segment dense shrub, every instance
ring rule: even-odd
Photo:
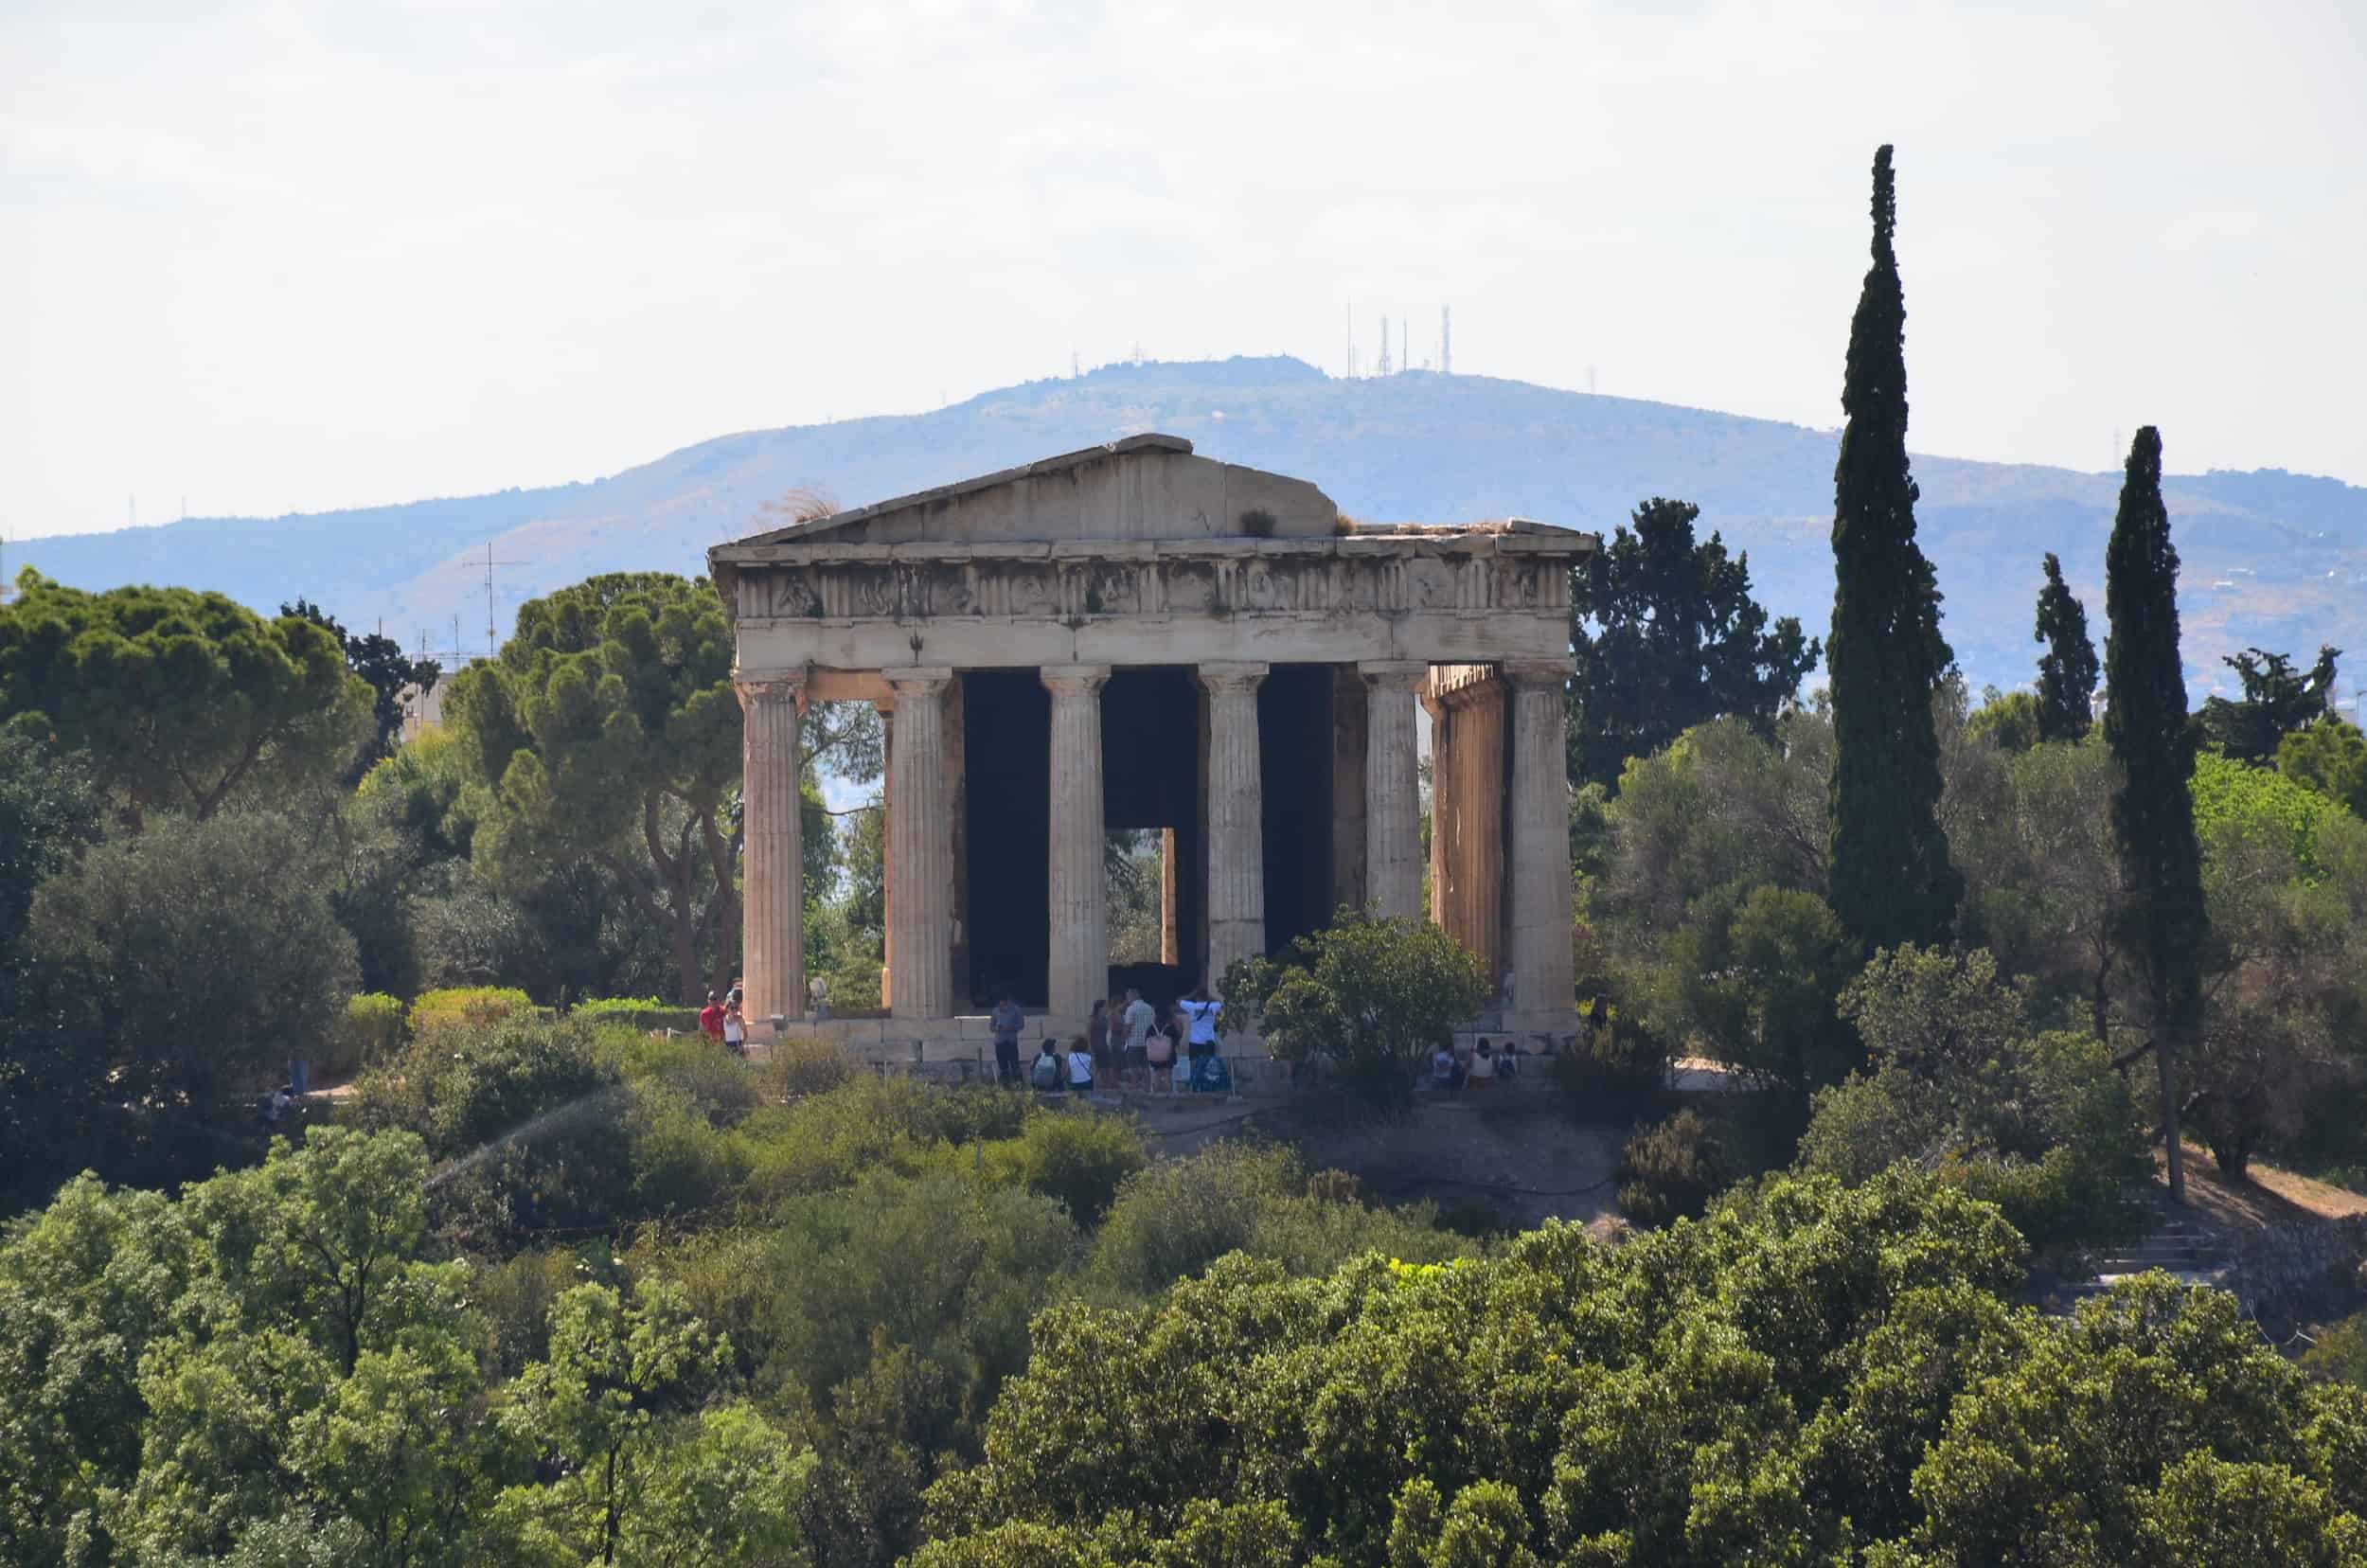
[[[1106,1295],[1126,1300],[1153,1297],[1178,1279],[1195,1276],[1228,1253],[1240,1252],[1277,1262],[1292,1274],[1321,1273],[1370,1250],[1415,1262],[1461,1256],[1470,1250],[1466,1240],[1436,1229],[1428,1204],[1397,1209],[1366,1205],[1330,1171],[1309,1181],[1294,1152],[1283,1148],[1221,1141],[1186,1158],[1155,1162],[1126,1181],[1095,1240],[1090,1269],[1095,1287]]]
[[[935,1484],[918,1568],[1042,1562],[1314,1562],[1415,1564],[1876,1562],[1890,1564],[2348,1561],[2367,1498],[2367,1396],[2310,1386],[2246,1324],[2231,1297],[2148,1276],[2059,1321],[2014,1306],[2023,1248],[1994,1209],[1930,1180],[1890,1173],[1858,1188],[1782,1177],[1688,1223],[1606,1247],[1559,1223],[1517,1238],[1496,1256],[1429,1269],[1361,1259],[1323,1277],[1293,1279],[1275,1263],[1235,1257],[1139,1310],[1062,1305],[1038,1318],[1035,1359],[991,1414],[982,1461]],[[2244,1532],[2280,1555],[2246,1555]]]
[[[577,1004],[569,1015],[592,1024],[623,1025],[652,1032],[669,1029],[685,1033],[699,1033],[699,1008],[650,999],[598,999]]]
[[[1553,1077],[1572,1114],[1585,1120],[1627,1120],[1644,1113],[1666,1099],[1674,1055],[1664,1037],[1618,1007],[1609,1007],[1603,1024],[1581,1029],[1575,1042],[1553,1059]]]
[[[1027,1118],[1018,1138],[988,1145],[983,1163],[989,1179],[1022,1187],[1059,1202],[1078,1224],[1089,1227],[1100,1224],[1124,1182],[1148,1162],[1140,1131],[1126,1118],[1101,1114],[1041,1109]]]
[[[311,1063],[316,1077],[347,1078],[368,1065],[387,1060],[400,1049],[404,1027],[404,1007],[399,998],[382,993],[364,993],[348,998],[343,1015],[316,1050]]]
[[[1843,1006],[1861,1030],[1878,1065],[1818,1096],[1799,1153],[1800,1168],[1862,1182],[1894,1163],[1907,1162],[1995,1203],[2036,1243],[2109,1239],[2126,1233],[2133,1221],[2129,1194],[2151,1173],[2138,1109],[2107,1047],[2081,1032],[2026,1033],[2023,994],[2000,981],[1986,953],[1977,949],[1962,954],[1905,948],[1878,955],[1844,994]]]
[[[1616,1174],[1620,1210],[1639,1224],[1660,1224],[1680,1217],[1699,1218],[1714,1196],[1734,1179],[1719,1127],[1689,1107],[1637,1132],[1625,1144]]]
[[[425,991],[413,1002],[409,1022],[414,1032],[460,1025],[486,1025],[532,1015],[532,1003],[524,990],[511,988],[489,987],[464,987]]]

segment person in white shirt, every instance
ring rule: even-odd
[[[1073,1094],[1091,1093],[1095,1087],[1094,1060],[1087,1037],[1079,1036],[1071,1040],[1067,1060],[1069,1092]]]
[[[1482,1039],[1476,1044],[1468,1068],[1468,1085],[1475,1090],[1491,1088],[1497,1075],[1497,1064],[1491,1045],[1486,1039]]]
[[[745,1056],[746,1028],[739,993],[734,992],[726,1007],[722,1025],[724,1044],[735,1055]]]
[[[1122,1031],[1121,1070],[1122,1082],[1140,1077],[1148,1064],[1147,1051],[1148,1037],[1155,1025],[1155,1010],[1142,997],[1139,989],[1130,988],[1126,993],[1126,1005],[1120,1016],[1120,1026]]]
[[[1204,986],[1178,1001],[1177,1007],[1188,1025],[1187,1042],[1190,1055],[1196,1060],[1214,1053],[1218,1042],[1217,1022],[1222,1005],[1210,998]]]

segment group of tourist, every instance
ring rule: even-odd
[[[1452,1092],[1491,1089],[1499,1079],[1514,1079],[1521,1070],[1521,1049],[1517,1040],[1506,1038],[1500,1048],[1486,1036],[1477,1038],[1468,1050],[1450,1042],[1439,1044],[1432,1054],[1427,1087]]]
[[[740,982],[736,979],[727,993],[708,992],[706,1007],[699,1014],[699,1024],[703,1034],[737,1056],[746,1057],[747,1033],[743,1009],[743,989]]]
[[[1085,1032],[1063,1042],[1046,1037],[1027,1071],[1024,1082],[1044,1093],[1089,1093],[1102,1085],[1171,1093],[1208,1073],[1219,1055],[1217,1020],[1222,1007],[1202,985],[1162,1013],[1135,989],[1094,1003]],[[1026,1023],[1020,1004],[1007,991],[990,1013],[998,1083],[1015,1087],[1022,1083],[1019,1042]]]

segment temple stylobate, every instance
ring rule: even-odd
[[[1044,1031],[1080,1029],[1093,999],[1133,984],[1157,1000],[1218,979],[1237,957],[1281,951],[1346,904],[1407,917],[1422,912],[1424,872],[1416,706],[1429,710],[1434,753],[1429,915],[1479,953],[1497,982],[1504,1030],[1550,1037],[1570,1032],[1574,1009],[1564,742],[1570,567],[1596,548],[1594,536],[1524,521],[1446,526],[1353,525],[1312,483],[1208,459],[1179,437],[1145,435],[744,538],[709,550],[710,571],[737,623],[737,687],[745,710],[745,979],[752,1020],[804,1011],[798,717],[809,701],[871,701],[887,720],[885,1040],[950,1039],[1006,993],[1042,1012]],[[1111,969],[1104,864],[1108,832],[1159,829],[1165,850],[1161,963]]]

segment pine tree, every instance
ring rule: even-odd
[[[1589,563],[1573,572],[1571,636],[1576,669],[1569,691],[1569,773],[1573,783],[1597,782],[1614,790],[1628,758],[1655,755],[1687,728],[1724,716],[1738,716],[1770,739],[1777,714],[1792,700],[1822,651],[1794,616],[1773,617],[1753,597],[1748,554],[1730,556],[1718,533],[1696,540],[1697,506],[1656,496],[1633,511],[1633,531],[1622,526]]]
[[[1916,491],[1907,458],[1903,296],[1893,244],[1895,212],[1891,147],[1883,146],[1874,167],[1872,257],[1852,325],[1842,400],[1846,419],[1836,470],[1835,601],[1826,652],[1837,747],[1829,791],[1831,905],[1856,938],[1870,949],[1945,940],[1963,888],[1936,813],[1943,787],[1931,700],[1954,659],[1939,627],[1939,597],[1931,566],[1914,543]]]
[[[2038,662],[2039,738],[2043,740],[2080,739],[2091,726],[2093,695],[2100,673],[2097,653],[2090,636],[2085,607],[2065,584],[2058,556],[2050,551],[2044,558],[2046,583],[2038,599],[2035,639],[2048,647]]]
[[[2180,624],[2175,594],[2179,561],[2161,492],[2161,447],[2154,427],[2136,432],[2107,558],[2108,641],[2106,738],[2126,775],[2112,801],[2112,816],[2128,890],[2126,934],[2145,970],[2152,1005],[2152,1049],[2156,1055],[2172,1198],[2183,1203],[2184,1185],[2179,1126],[2178,1065],[2197,1037],[2201,1010],[2198,971],[2208,930],[2190,785],[2195,751],[2180,650]]]

